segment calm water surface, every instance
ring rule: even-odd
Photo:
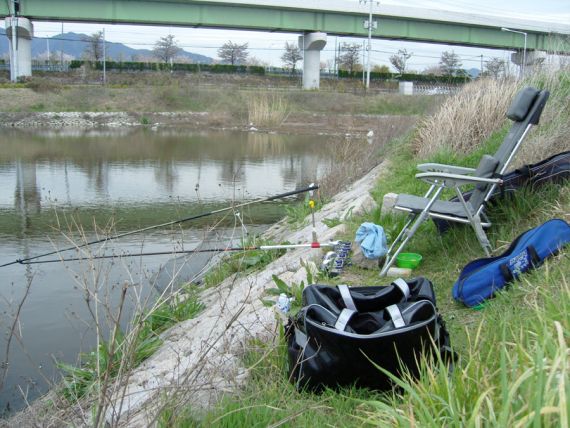
[[[286,136],[248,133],[192,132],[173,130],[155,132],[145,129],[112,132],[63,130],[26,132],[1,130],[0,139],[0,264],[66,247],[73,243],[160,223],[224,207],[235,201],[242,202],[302,188],[317,180],[330,163],[326,137]],[[92,349],[94,341],[93,322],[86,303],[84,285],[99,292],[99,298],[115,307],[118,293],[125,281],[130,284],[129,310],[147,299],[155,299],[158,270],[173,257],[165,256],[99,260],[93,266],[86,262],[62,262],[22,266],[18,264],[0,268],[0,326],[3,334],[0,340],[0,378],[3,382],[0,392],[0,409],[13,411],[24,406],[23,393],[30,401],[45,391],[49,382],[59,378],[53,361],[76,362],[78,353]],[[259,232],[283,216],[285,202],[252,205],[238,214],[205,218],[201,221],[125,238],[89,248],[92,254],[132,253],[192,249],[206,237],[222,242],[241,238],[244,232]],[[19,311],[19,322],[13,322]]]

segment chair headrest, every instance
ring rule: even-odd
[[[507,117],[512,120],[518,122],[523,121],[526,117],[540,91],[534,88],[530,87],[526,87],[518,92],[512,102],[507,112]]]

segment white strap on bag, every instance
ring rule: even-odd
[[[343,309],[340,314],[335,324],[335,329],[342,331],[344,331],[350,319],[356,312],[356,311],[349,309]]]
[[[391,305],[387,307],[386,308],[386,309],[390,315],[391,318],[395,328],[400,328],[405,326],[406,325],[401,313],[400,309],[395,305]]]
[[[354,301],[350,293],[349,287],[345,284],[341,284],[337,286],[337,287],[340,293],[344,303],[347,309],[349,309],[353,311],[357,311]]]
[[[399,288],[402,292],[404,296],[405,300],[407,300],[410,295],[410,289],[407,283],[404,279],[400,278],[398,278],[392,282],[392,284]]]

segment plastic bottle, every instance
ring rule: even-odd
[[[285,293],[281,293],[278,297],[276,304],[277,309],[284,314],[287,314],[290,310],[290,309],[292,298],[289,298]]]

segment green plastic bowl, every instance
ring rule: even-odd
[[[422,259],[422,255],[415,253],[400,253],[396,259],[396,266],[402,268],[408,268],[413,269],[417,267],[420,263]]]

